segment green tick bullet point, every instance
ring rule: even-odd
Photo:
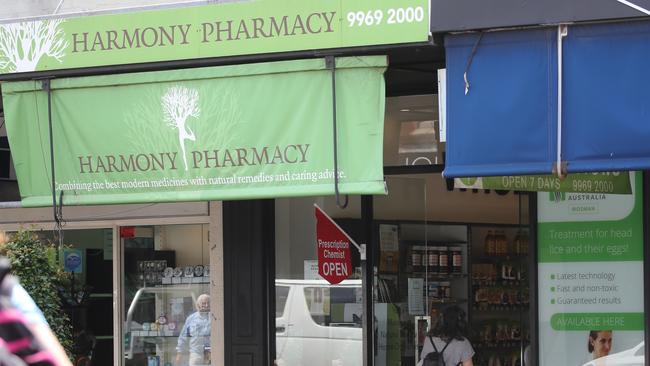
[[[555,304],[555,299],[552,299],[551,302],[551,304]]]
[[[555,275],[551,275],[550,277],[553,281],[555,279]]]
[[[555,292],[555,287],[551,287],[551,291],[554,292]]]

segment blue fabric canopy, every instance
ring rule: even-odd
[[[541,29],[489,32],[447,36],[445,45],[447,54],[447,145],[445,177],[506,175],[551,173],[556,160],[557,138],[557,27]],[[613,24],[570,26],[563,48],[563,85],[562,160],[567,162],[568,172],[650,169],[650,75],[647,71],[650,60],[650,21]],[[469,92],[465,94],[464,74],[467,69]]]

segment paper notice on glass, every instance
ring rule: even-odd
[[[380,225],[379,231],[380,245],[380,256],[379,271],[383,273],[394,273],[398,272],[399,266],[398,228],[397,225]]]
[[[322,279],[318,273],[318,261],[316,260],[304,260],[304,279],[307,280],[318,280]]]
[[[408,278],[408,309],[410,315],[423,315],[425,311],[424,306],[424,279],[420,278]]]
[[[380,243],[380,250],[384,252],[398,252],[398,229],[396,225],[380,225],[379,231]]]

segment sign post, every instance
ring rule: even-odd
[[[332,284],[338,284],[349,276],[352,271],[350,243],[359,251],[360,257],[362,285],[362,307],[364,310],[368,308],[368,302],[371,301],[366,294],[366,281],[365,281],[367,269],[366,252],[366,244],[358,244],[330,217],[321,209],[318,205],[314,204],[317,223],[316,228],[316,239],[318,255],[318,274]],[[367,347],[373,346],[368,343],[368,324],[373,324],[368,322],[368,318],[364,315],[362,331],[364,354],[367,354]],[[364,356],[363,366],[368,363]]]

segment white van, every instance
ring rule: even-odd
[[[276,280],[276,365],[281,366],[362,366],[362,326],[361,322],[362,306],[361,280],[347,280],[337,285],[331,285],[323,280]]]

